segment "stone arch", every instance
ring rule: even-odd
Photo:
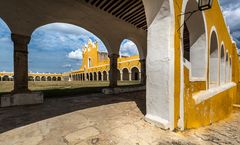
[[[225,82],[226,77],[225,74],[225,63],[226,65],[225,60],[225,47],[223,41],[222,43],[220,53],[220,84],[224,84]]]
[[[125,80],[129,81],[129,72],[128,68],[123,68],[122,71],[122,76],[124,81],[127,81]]]
[[[139,68],[135,67],[132,67],[131,70],[131,80],[140,80],[140,72]]]
[[[57,77],[53,76],[52,79],[52,81],[57,81]]]
[[[9,81],[9,76],[8,75],[4,75],[2,79],[4,81]]]
[[[47,81],[52,81],[52,80],[51,76],[48,76],[47,79]]]
[[[108,75],[107,71],[103,71],[103,80],[106,81],[107,81],[108,76],[106,75]]]
[[[207,47],[207,41],[206,28],[205,23],[206,25],[205,19],[204,12],[200,11],[197,11],[190,17],[191,14],[187,14],[183,15],[184,17],[182,24],[183,22],[183,28],[182,32],[183,42],[182,41],[183,47],[183,51],[182,49],[184,60],[190,62],[190,79],[198,80],[198,79],[202,80],[206,80],[207,64]],[[198,9],[198,4],[196,0],[188,0],[183,7],[183,12],[186,13]]]
[[[96,81],[97,81],[98,77],[97,79],[97,72],[94,72],[93,75],[93,80]]]
[[[33,35],[33,33],[44,27],[54,24],[62,24],[75,26],[83,29],[87,31],[101,40],[101,41],[106,48],[109,54],[110,53],[112,52],[111,47],[111,41],[109,41],[109,37],[105,34],[103,33],[104,31],[100,32],[102,31],[97,30],[97,28],[92,26],[91,27],[89,23],[87,24],[80,23],[85,21],[78,21],[77,19],[77,22],[69,21],[65,19],[66,20],[62,20],[56,19],[54,20],[48,20],[46,23],[46,21],[38,23],[38,24],[32,27],[32,28],[28,30],[30,35]],[[93,25],[95,25],[94,23]]]
[[[35,81],[41,81],[41,80],[40,76],[36,76],[35,79]]]
[[[57,77],[57,81],[61,81],[63,79],[61,77]]]
[[[98,75],[98,80],[101,81],[102,79],[102,74],[99,70]]]
[[[41,79],[41,81],[46,81],[46,77],[44,76],[42,76]]]
[[[218,37],[216,30],[213,30],[210,36],[210,48],[209,65],[209,86],[210,88],[213,87],[217,86],[219,83],[218,77],[219,75],[219,52],[218,39],[217,35]]]
[[[28,81],[34,81],[34,77],[32,76],[28,76]]]

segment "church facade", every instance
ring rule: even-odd
[[[79,70],[73,71],[72,72],[63,74],[63,78],[68,79],[72,81],[109,81],[110,59],[109,61],[108,53],[106,52],[99,52],[98,47],[98,43],[96,42],[92,42],[90,39],[87,44],[83,46],[82,51],[82,65],[81,65]],[[134,55],[136,56],[120,56],[118,59],[117,72],[117,76],[116,76],[119,81],[141,81],[141,65],[139,61],[140,59],[138,55]]]

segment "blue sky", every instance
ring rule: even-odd
[[[33,32],[31,40],[29,44],[29,71],[34,72],[44,72],[59,73],[66,72],[72,70],[77,70],[81,66],[82,58],[82,46],[86,44],[90,38],[93,41],[97,41],[99,45],[99,51],[107,52],[106,48],[100,39],[88,31],[80,27],[74,25],[61,23],[54,23],[40,27]],[[12,34],[4,22],[0,19],[0,51],[2,52],[0,55],[0,71],[13,71],[13,48],[10,36]],[[136,45],[131,41],[126,39],[121,43],[120,50],[120,54],[129,56],[139,54]]]
[[[32,38],[29,45],[29,70],[33,72],[43,72],[60,73],[79,69],[81,64],[82,54],[81,50],[83,45],[90,39],[99,43],[99,51],[107,51],[104,45],[101,40],[91,33],[84,29],[80,27],[69,24],[55,23],[43,26],[34,31]],[[220,2],[223,12],[226,21],[229,26],[231,33],[239,48],[240,48],[240,0],[220,0]],[[12,42],[10,36],[11,33],[6,24],[0,18],[0,71],[13,71],[13,47]],[[137,48],[135,44],[131,41],[124,39],[120,47],[120,54],[129,56],[138,54]]]

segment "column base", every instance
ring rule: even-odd
[[[0,107],[8,107],[12,106],[27,105],[39,104],[43,103],[44,100],[44,96],[42,92],[29,92],[25,93],[20,93],[10,94],[6,94],[2,96],[1,97],[1,105]]]
[[[102,91],[102,93],[107,94],[117,94],[130,92],[141,91],[146,90],[146,86],[138,86],[134,87],[123,87],[109,88],[104,88]]]
[[[169,124],[168,126],[169,122],[168,121],[159,117],[153,116],[149,114],[148,114],[146,115],[145,116],[145,121],[146,121],[151,124],[153,124],[158,127],[162,129],[167,130],[169,129]]]

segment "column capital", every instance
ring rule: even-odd
[[[111,58],[118,58],[119,56],[119,54],[109,54],[108,57]]]
[[[139,59],[140,63],[145,63],[146,61],[146,59],[140,59],[140,61]]]
[[[18,34],[16,34],[12,33],[11,36],[13,42],[15,43],[27,45],[30,41],[31,39],[31,37],[29,36]]]

